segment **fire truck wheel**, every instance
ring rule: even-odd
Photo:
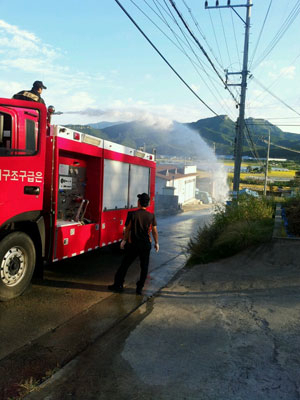
[[[36,254],[34,244],[28,235],[22,232],[13,232],[2,239],[0,243],[0,301],[6,301],[21,295],[29,285],[34,271],[36,259]]]

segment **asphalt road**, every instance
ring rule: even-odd
[[[121,253],[103,249],[53,264],[46,269],[44,280],[34,282],[24,295],[9,302],[0,303],[0,398],[8,398],[8,394],[15,394],[18,384],[40,371],[39,378],[44,377],[48,370],[54,367],[54,363],[58,369],[112,326],[118,323],[127,315],[141,305],[142,299],[137,299],[134,293],[136,278],[139,272],[138,263],[134,264],[130,270],[125,284],[126,288],[123,304],[115,300],[116,295],[110,293],[107,289],[121,260]],[[158,254],[152,251],[150,265],[150,271],[145,293],[148,297],[167,284],[174,275],[183,267],[185,260],[184,247],[198,227],[210,220],[210,209],[206,207],[201,210],[188,212],[174,216],[158,218],[160,250]],[[11,391],[5,390],[14,387]]]
[[[300,309],[300,263],[300,241],[277,240],[220,261],[185,269],[155,296],[134,310],[108,332],[89,346],[68,364],[26,397],[26,400],[136,400],[300,400],[300,325],[299,321]],[[129,300],[130,294],[115,296],[114,303],[125,305]]]

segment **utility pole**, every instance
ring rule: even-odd
[[[243,68],[241,72],[230,72],[226,71],[226,82],[227,86],[240,86],[241,88],[240,100],[239,109],[239,116],[237,122],[237,128],[235,146],[234,180],[233,181],[233,190],[237,197],[239,191],[241,163],[242,159],[243,138],[245,127],[245,106],[246,96],[248,69],[248,58],[249,38],[251,9],[252,5],[252,0],[245,0],[248,2],[245,4],[235,5],[231,5],[229,0],[227,0],[227,5],[223,6],[219,6],[219,0],[216,0],[216,6],[208,7],[208,1],[205,2],[205,9],[222,8],[231,8],[244,23],[245,25],[244,54],[243,52]],[[241,84],[227,84],[228,75],[242,75]],[[243,19],[235,9],[235,8],[239,7],[246,7],[246,20]]]
[[[265,170],[265,174],[264,189],[264,196],[266,196],[267,181],[268,173],[269,156],[270,148],[270,129],[268,129],[268,143],[267,154]]]

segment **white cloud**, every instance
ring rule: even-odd
[[[105,76],[100,72],[89,74],[79,71],[75,71],[67,65],[64,65],[61,59],[63,54],[61,50],[45,43],[33,33],[21,29],[0,19],[0,53],[4,55],[0,60],[0,70],[5,71],[6,77],[17,76],[21,82],[1,86],[1,90],[0,97],[5,96],[11,97],[15,93],[23,89],[30,89],[32,82],[38,79],[43,81],[49,89],[43,95],[47,103],[59,104],[60,107],[71,110],[85,107],[90,107],[94,105],[95,99],[91,93],[97,93],[98,85],[103,85],[106,81]]]
[[[114,92],[124,93],[124,89],[113,79],[108,79],[100,70],[93,74],[75,70],[62,62],[68,59],[62,50],[45,43],[33,33],[23,30],[0,19],[0,51],[6,56],[0,57],[0,70],[4,71],[8,81],[11,76],[15,82],[2,84],[0,97],[9,97],[21,90],[30,88],[32,82],[38,79],[43,81],[48,89],[42,93],[47,105],[53,104],[57,110],[64,112],[73,112],[85,110],[92,110],[87,114],[63,114],[61,118],[65,123],[88,123],[95,119],[102,119],[94,110],[105,109],[101,115],[108,119],[129,121],[137,119],[151,125],[159,121],[159,125],[167,125],[174,119],[187,121],[200,119],[199,109],[192,110],[188,107],[175,107],[169,104],[159,105],[142,98],[136,99],[128,97],[113,100],[111,96],[109,101],[101,96],[105,89],[108,94],[113,87]],[[110,71],[110,78],[119,77],[120,71],[116,69]],[[149,73],[144,79],[154,79]],[[18,82],[16,82],[15,76],[18,76]]]
[[[200,88],[200,86],[198,85],[192,84],[190,85],[193,90],[197,93],[199,92]]]
[[[20,75],[20,72],[33,75],[35,80],[37,75],[42,76],[52,76],[56,73],[66,72],[66,68],[58,65],[54,61],[61,56],[60,50],[42,42],[36,35],[30,32],[20,29],[16,26],[9,24],[2,20],[0,20],[0,52],[4,54],[0,62],[0,69]]]
[[[271,71],[268,72],[268,77],[272,79],[273,80],[278,78],[279,74]]]
[[[75,111],[67,112],[64,114],[72,114],[71,120],[75,114],[77,120],[78,120],[78,116],[82,116],[89,120],[89,122],[93,122],[91,120],[96,118],[96,121],[102,120],[117,121],[123,121],[127,122],[134,121],[138,121],[148,126],[154,126],[158,129],[170,129],[173,123],[172,120],[168,118],[151,112],[144,109],[138,108],[129,107],[125,108],[104,109],[92,108],[88,108]]]
[[[2,34],[1,45],[2,47],[6,47],[11,55],[17,49],[20,53],[25,54],[29,52],[33,55],[39,52],[39,48],[36,43],[35,43],[20,36],[16,35],[10,38],[8,37],[3,37],[3,35]]]
[[[74,96],[72,108],[65,108],[55,107],[66,113],[56,117],[58,124],[65,124],[72,123],[85,124],[107,120],[112,121],[123,121],[127,122],[134,121],[139,121],[149,126],[154,126],[158,129],[167,129],[171,127],[174,120],[181,122],[187,122],[196,121],[202,118],[212,116],[201,112],[198,107],[192,108],[191,107],[175,106],[171,104],[163,104],[158,105],[140,100],[134,101],[134,99],[120,100],[115,100],[101,109],[96,103],[91,106],[87,104],[90,101],[88,94],[81,94]],[[84,103],[88,105],[85,108]]]
[[[279,77],[284,78],[291,80],[293,80],[296,76],[296,67],[291,65],[291,66],[284,67],[280,68],[275,64],[274,65],[270,65],[270,66],[267,73],[268,77],[274,80],[278,79]]]
[[[22,88],[20,84],[20,83],[12,81],[8,82],[3,80],[0,80],[1,93],[0,97],[9,98],[11,98],[13,95],[14,94],[20,91],[25,88]]]
[[[283,78],[291,79],[291,80],[295,78],[296,72],[296,67],[294,66],[291,66],[283,68],[280,71],[280,76],[285,77]]]
[[[251,96],[251,97],[255,98],[263,94],[264,92],[265,94],[265,91],[260,89],[254,89],[253,91],[252,89]]]
[[[0,31],[4,31],[10,34],[15,35],[19,35],[30,41],[36,42],[40,41],[39,40],[33,33],[23,30],[20,29],[16,26],[9,24],[2,20],[0,20]]]
[[[14,59],[5,59],[1,61],[0,62],[0,67],[4,67],[5,69],[12,68],[26,72],[30,72],[39,74],[43,74],[47,73],[48,74],[52,72],[52,69],[48,67],[46,61],[44,60],[39,59],[35,58],[16,58]]]
[[[0,20],[0,48],[4,48],[9,58],[16,56],[15,52],[17,51],[19,55],[24,55],[28,54],[30,57],[39,55],[45,57],[49,61],[54,59],[60,55],[60,51],[47,44],[41,42],[41,41],[37,36],[30,32],[20,29],[16,26],[9,24],[2,20]]]
[[[71,109],[76,110],[78,110],[78,107],[85,108],[91,107],[94,105],[95,101],[89,94],[89,93],[83,91],[81,92],[77,92],[73,94],[70,98],[70,101],[68,101],[68,105]]]

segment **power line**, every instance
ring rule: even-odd
[[[296,113],[296,114],[300,116],[300,113],[290,106],[284,101],[281,99],[276,95],[269,90],[260,82],[259,82],[257,78],[254,78],[252,75],[253,80],[256,82],[265,90],[271,95],[292,111]]]
[[[254,68],[253,69],[255,68],[264,60],[277,44],[281,38],[282,38],[286,31],[291,25],[294,21],[298,15],[300,10],[300,3],[298,0],[298,2],[293,9],[285,21],[282,25],[273,39],[269,44]]]
[[[249,69],[251,70],[252,65],[258,46],[258,45],[260,41],[266,22],[272,3],[273,0],[270,0],[270,3],[265,17],[263,23],[262,27],[259,34],[258,39],[256,43],[252,57],[250,62],[250,66]]]
[[[258,163],[259,163],[261,162],[257,159],[259,159],[259,155],[258,154],[257,149],[253,141],[252,136],[249,130],[248,126],[247,122],[245,125],[246,129],[247,132],[252,146],[253,152],[254,150],[255,157]]]
[[[164,36],[168,38],[173,45],[187,57],[195,67],[196,63],[188,54],[181,43],[179,42],[182,41],[182,40],[171,27],[163,16],[161,16],[150,6],[146,0],[144,0],[144,1],[153,12],[161,19],[163,23],[165,23],[170,30],[174,36],[178,44],[177,44],[159,27],[152,18],[148,17],[150,16],[145,12],[132,0],[130,0],[141,13],[161,32]],[[198,67],[205,71],[201,61],[199,59],[195,53],[194,54],[196,57],[200,64]]]
[[[270,143],[271,145],[285,150],[297,153],[300,153],[300,150],[291,149],[286,147],[275,144],[271,142]],[[267,143],[266,141],[262,139],[262,142]]]
[[[287,147],[275,144],[276,143],[271,142],[271,146],[272,145],[276,147],[284,149],[290,151],[298,153],[300,153],[300,150],[291,149]],[[248,126],[256,126],[258,125],[271,127],[270,124],[267,123],[263,124],[252,124],[247,122],[246,127],[246,128],[249,134]],[[268,144],[268,142],[267,141],[263,139],[258,139],[262,142]],[[254,142],[253,145],[255,148]],[[256,154],[258,155],[257,152]]]
[[[275,125],[276,127],[281,126],[296,126],[296,127],[300,126],[300,124],[277,124]],[[254,126],[258,125],[256,126],[268,126],[268,124],[267,123],[263,124],[265,123],[255,123],[251,124],[251,123],[247,125],[251,126],[250,125]]]
[[[283,69],[282,70],[282,71],[276,79],[269,85],[265,91],[267,91],[269,89],[278,81],[288,68],[294,64],[300,56],[300,52],[293,60],[289,65],[289,66]],[[256,95],[256,100],[261,97],[264,93],[263,91],[262,93],[257,96]]]
[[[183,32],[182,32],[186,40],[188,45],[195,56],[201,65],[197,65],[197,63],[192,59],[179,41],[179,39],[182,40],[176,33],[169,24],[165,17],[164,17],[155,0],[153,0],[157,9],[159,14],[153,9],[146,0],[143,0],[152,11],[163,23],[167,25],[167,26],[173,34],[178,43],[178,46],[155,22],[152,18],[148,15],[136,4],[134,0],[130,0],[132,3],[158,30],[171,41],[171,43],[187,57],[193,66],[195,70],[211,94],[227,114],[230,114],[231,112],[229,108],[225,110],[224,106],[218,99],[213,91],[209,86],[207,82],[201,75],[197,67],[201,68],[207,76],[221,100],[223,100],[218,90],[212,81],[213,78],[211,77],[203,66],[201,61],[190,45],[188,40]]]
[[[219,54],[222,64],[224,65],[221,54],[219,44],[217,39],[217,35],[216,34],[215,29],[211,15],[210,10],[209,11],[209,15],[213,31],[215,39]],[[224,70],[224,67],[221,68]]]
[[[178,22],[176,18],[173,14],[172,11],[167,3],[167,0],[163,0],[164,3],[167,10],[160,4],[161,8],[165,11],[164,12],[168,14],[178,28],[185,40],[188,46],[198,60],[201,65],[202,65],[202,62],[197,55],[192,47],[191,43],[195,44],[189,39],[189,37],[188,36],[181,27]],[[153,1],[156,5],[157,9],[158,7],[156,3],[156,2],[160,2],[157,0],[153,0]]]
[[[186,22],[182,15],[177,8],[175,3],[173,0],[169,0],[170,3],[176,12],[178,16],[192,37],[200,48],[203,53],[208,60],[210,64],[224,85],[224,86],[229,92],[233,98],[237,105],[238,103],[233,94],[227,86],[226,83],[220,74],[217,70],[214,64],[203,47],[199,41],[193,33]]]
[[[218,64],[219,66],[222,70],[224,69],[220,62],[218,60],[213,51],[213,50],[209,44],[205,36],[201,30],[199,24],[196,19],[191,9],[187,4],[185,0],[182,0],[187,9],[190,14],[193,21],[199,33],[203,39],[206,43],[215,60]]]
[[[226,106],[226,111],[224,106],[226,103],[224,104],[220,103],[224,100],[218,89],[214,84],[212,81],[212,79],[215,81],[208,73],[206,69],[204,67],[203,70],[205,74],[206,74],[218,96],[219,96],[220,100],[218,99],[217,98],[215,94],[209,86],[205,79],[202,77],[198,71],[197,72],[202,80],[204,84],[208,89],[212,95],[223,109],[224,110],[226,114],[230,115],[231,111],[227,105]],[[185,39],[190,49],[198,60],[201,65],[203,64],[191,46],[187,36],[183,30],[178,23],[177,20],[173,14],[172,11],[167,3],[167,0],[163,0],[168,11],[168,14],[173,20],[174,24],[175,23]],[[163,7],[160,3],[161,8],[166,12],[167,12]],[[189,9],[187,5],[183,0],[185,6]],[[159,0],[154,0],[152,1],[156,3]],[[168,28],[172,30],[171,26]],[[158,9],[160,13],[162,12]],[[166,19],[163,16],[164,20]],[[158,8],[157,3],[156,6]]]
[[[241,69],[242,69],[239,53],[238,47],[236,34],[233,18],[233,14],[234,13],[230,12],[232,24],[234,34],[235,42],[237,53],[238,60],[240,68]]]
[[[292,10],[287,18],[280,28],[275,36],[271,41],[265,50],[263,54],[262,54],[257,62],[253,68],[253,70],[265,59],[274,48],[283,36],[287,30],[292,24],[298,15],[300,11],[300,1],[298,0],[296,5],[295,6]]]
[[[224,111],[226,114],[230,115],[231,111],[227,105],[222,103],[223,99],[218,89],[214,83],[215,79],[209,75],[209,74],[202,64],[203,64],[195,52],[190,43],[189,39],[185,33],[179,25],[177,21],[165,0],[164,1],[167,11],[158,0],[153,0],[153,2],[158,11],[158,13],[152,8],[146,0],[144,1],[147,5],[163,23],[167,26],[174,36],[179,46],[163,31],[160,28],[133,0],[130,1],[158,28],[189,60],[202,81],[216,101]],[[161,9],[170,17],[177,26],[183,36],[185,40],[187,45],[201,65],[201,68],[205,74],[213,87],[214,92],[210,87],[207,81],[203,77],[200,73],[197,67],[200,67],[189,55],[180,42],[182,40],[176,33],[172,28],[166,19],[161,10]],[[219,100],[216,95],[216,93],[219,97]]]
[[[229,51],[226,35],[224,27],[222,15],[220,9],[219,10],[219,14],[222,28],[225,42],[226,47],[227,51],[227,53],[229,61],[229,65],[232,65],[232,63]]]
[[[194,95],[194,96],[198,98],[202,104],[206,106],[215,116],[219,115],[201,99],[197,94],[188,84],[179,74],[167,60],[153,43],[149,38],[143,31],[136,22],[126,10],[123,6],[119,1],[120,0],[115,0],[115,1],[122,10],[131,21],[145,38],[149,43],[165,62],[174,73]]]
[[[198,56],[195,52],[191,45],[191,42],[188,37],[182,29],[178,23],[176,19],[172,13],[168,5],[165,0],[163,0],[167,9],[167,11],[160,3],[160,6],[168,15],[173,21],[176,25],[180,31],[186,42],[186,44],[192,52],[200,64],[202,68],[202,69],[207,75],[210,79],[213,79],[207,72],[203,65],[208,66],[200,60]],[[159,4],[159,1],[155,0],[152,1],[154,2],[156,7],[161,15],[161,20],[166,24],[173,34],[176,37],[177,41],[182,40],[171,27],[164,16],[163,16],[161,11],[156,3],[158,2]],[[143,1],[153,10],[149,5],[146,0]],[[184,54],[188,57],[189,57],[185,51],[186,50],[183,50]]]
[[[164,10],[177,26],[180,31],[186,42],[186,44],[190,49],[200,64],[202,68],[202,69],[206,74],[210,80],[213,79],[208,73],[206,69],[204,68],[203,64],[207,67],[207,64],[203,63],[199,58],[197,54],[195,52],[191,45],[191,42],[188,37],[182,29],[178,23],[176,19],[172,13],[168,5],[165,0],[163,0],[168,10],[164,9],[162,5],[160,3],[160,7]],[[191,60],[191,59],[183,48],[179,43],[179,38],[182,42],[182,40],[171,27],[164,16],[163,15],[157,4],[157,0],[153,0],[153,1],[161,16],[162,17],[159,17],[168,27],[175,37],[178,43],[181,47],[184,54]],[[158,15],[153,9],[147,2],[146,0],[143,1]],[[203,79],[202,76],[201,79]]]
[[[166,24],[174,35],[175,32],[170,26],[166,19],[163,15],[161,10],[166,13],[169,18],[173,21],[180,31],[190,49],[201,65],[203,64],[194,50],[191,46],[190,41],[184,31],[179,24],[176,18],[172,12],[171,7],[167,4],[168,0],[163,0],[165,7],[161,4],[159,0],[153,0],[156,7],[163,19],[165,24]],[[212,95],[223,109],[227,115],[231,115],[231,111],[224,100],[222,95],[220,94],[219,90],[212,81],[212,79],[215,81],[210,75],[204,67],[203,70],[205,74],[206,74],[212,85],[214,91],[210,88],[206,80],[200,75],[198,70],[196,69],[195,65],[193,65],[202,80],[204,84],[208,89]],[[184,0],[182,0],[185,6],[189,11],[191,15],[193,20],[197,27],[197,22],[190,9]],[[207,40],[198,27],[198,30],[203,37],[206,42]],[[219,97],[219,100],[216,96],[216,93]],[[160,9],[157,4],[157,2],[160,6]],[[189,57],[185,51],[186,56]],[[147,5],[149,4],[144,0]],[[197,44],[197,50],[199,47]],[[224,109],[226,105],[226,110]]]
[[[266,117],[265,119],[264,117],[264,120],[268,120],[281,119],[299,119],[300,117],[269,117],[271,118]],[[262,119],[260,118],[255,118],[258,119]]]
[[[250,142],[250,141],[246,135],[245,136],[245,137],[247,141],[250,151],[254,159],[259,163],[260,163],[259,159],[258,158],[255,154],[253,147]]]

